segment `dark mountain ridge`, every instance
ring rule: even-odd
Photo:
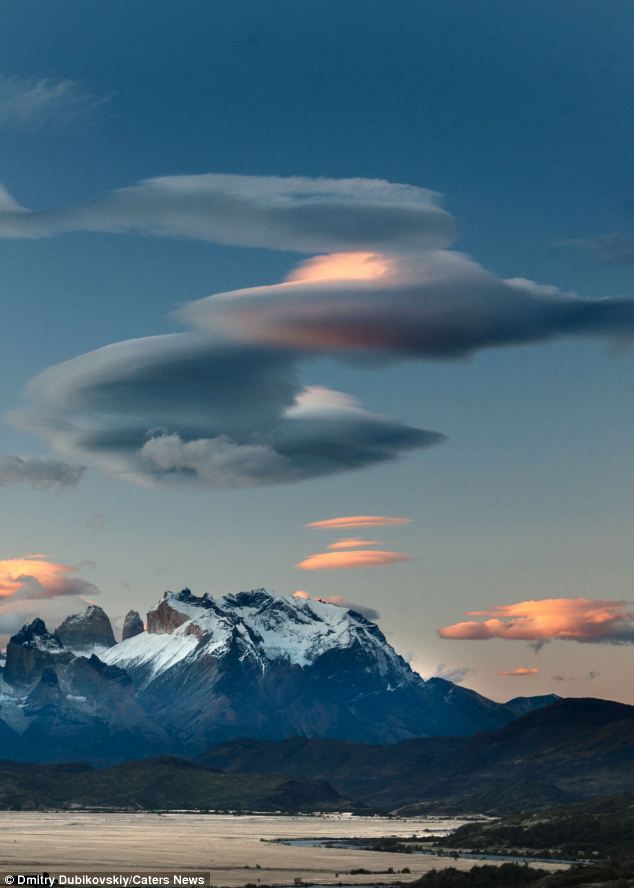
[[[531,805],[634,792],[634,706],[589,698],[568,698],[521,717],[500,730],[463,737],[410,739],[388,746],[303,738],[293,738],[278,743],[243,739],[218,745],[197,759],[208,766],[235,773],[280,772],[299,779],[328,777],[337,790],[365,803],[387,809],[418,810],[432,809],[494,811],[515,810]]]

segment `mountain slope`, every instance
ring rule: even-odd
[[[544,709],[524,716],[498,731],[467,737],[414,739],[387,746],[294,738],[279,743],[243,739],[219,745],[209,750],[198,759],[207,766],[239,773],[273,771],[298,779],[327,777],[338,791],[369,804],[389,808],[425,809],[429,805],[437,809],[492,811],[517,810],[528,805],[552,803],[634,791],[634,707],[593,699],[564,699]]]

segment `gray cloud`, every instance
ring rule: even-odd
[[[45,581],[35,576],[22,575],[15,578],[22,585],[12,596],[12,600],[21,600],[48,599],[63,596],[87,596],[91,598],[96,595],[100,594],[99,588],[93,584],[79,577],[56,576],[53,582]]]
[[[98,535],[104,532],[106,528],[107,517],[104,512],[95,512],[86,519],[85,524],[91,535]]]
[[[501,280],[464,255],[448,250],[454,230],[452,217],[439,206],[437,195],[427,189],[381,181],[211,175],[161,177],[110,193],[90,206],[41,212],[26,210],[0,188],[0,237],[31,238],[52,236],[67,231],[138,232],[150,235],[197,238],[228,244],[328,255],[305,261],[285,282],[211,296],[186,305],[179,313],[197,332],[152,337],[114,344],[46,370],[28,387],[33,406],[14,414],[15,423],[42,436],[66,459],[92,465],[141,484],[193,484],[212,487],[292,482],[392,460],[408,450],[437,444],[444,437],[365,410],[345,395],[299,384],[298,362],[312,355],[415,357],[434,359],[460,358],[489,347],[540,342],[564,336],[631,337],[634,332],[634,298],[585,299],[520,278]]]
[[[600,675],[599,671],[589,670],[588,672],[582,675],[569,675],[559,674],[551,676],[551,680],[559,682],[576,681],[592,681],[597,679]]]
[[[619,338],[634,336],[634,299],[625,297],[589,300],[523,279],[501,280],[465,256],[455,252],[439,250],[410,255],[384,255],[387,271],[370,280],[324,280],[318,277],[218,294],[187,304],[180,315],[190,323],[234,338],[301,350],[306,353],[376,353],[403,357],[460,358],[484,348],[545,341],[564,336],[585,336]]]
[[[249,176],[205,174],[190,176],[171,176],[145,180],[137,185],[114,191],[90,206],[42,212],[29,212],[16,204],[0,206],[0,237],[11,238],[47,237],[70,231],[119,232],[138,232],[158,236],[175,236],[214,241],[219,243],[313,253],[341,250],[375,250],[397,245],[416,249],[446,246],[453,238],[453,221],[450,215],[439,207],[437,195],[427,189],[379,180]]]
[[[418,429],[365,410],[349,396],[321,388],[306,388],[300,384],[293,354],[263,347],[228,344],[186,333],[117,343],[48,369],[29,385],[33,407],[13,413],[13,422],[44,437],[59,453],[142,484],[187,484],[216,487],[293,482],[392,460],[407,450],[429,446],[443,440],[443,435]]]
[[[0,487],[26,483],[34,488],[64,488],[71,487],[78,483],[84,471],[84,467],[53,458],[47,458],[36,456],[22,456],[5,454],[0,456]]]
[[[601,261],[622,264],[634,264],[634,234],[609,234],[593,238],[587,238],[571,239],[559,242],[556,246],[580,249],[591,254]]]
[[[467,666],[462,666],[452,667],[443,662],[439,664],[433,676],[458,684],[462,683],[469,675],[477,673],[476,670]]]
[[[78,118],[85,118],[93,114],[109,98],[97,98],[78,81],[31,77],[27,78],[0,75],[0,127],[8,127],[26,130],[38,129],[53,123],[63,123]],[[4,208],[0,200],[0,209]]]

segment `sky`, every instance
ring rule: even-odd
[[[632,586],[634,329],[633,8],[629,0],[577,1],[458,0],[209,2],[139,4],[67,0],[62,9],[43,0],[0,0],[0,417],[0,632],[5,638],[37,614],[52,626],[96,600],[119,626],[128,608],[148,611],[168,588],[222,594],[259,586],[350,603],[375,613],[389,641],[423,674],[449,677],[497,699],[537,693],[609,697],[631,703],[634,627]]]

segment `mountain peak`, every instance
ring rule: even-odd
[[[100,606],[91,604],[82,613],[69,615],[56,630],[56,634],[67,649],[79,652],[91,651],[96,648],[108,648],[114,646],[116,642],[110,620],[105,612]]]
[[[122,640],[133,637],[143,632],[145,628],[139,613],[135,610],[130,610],[126,615],[124,621],[122,633]]]

